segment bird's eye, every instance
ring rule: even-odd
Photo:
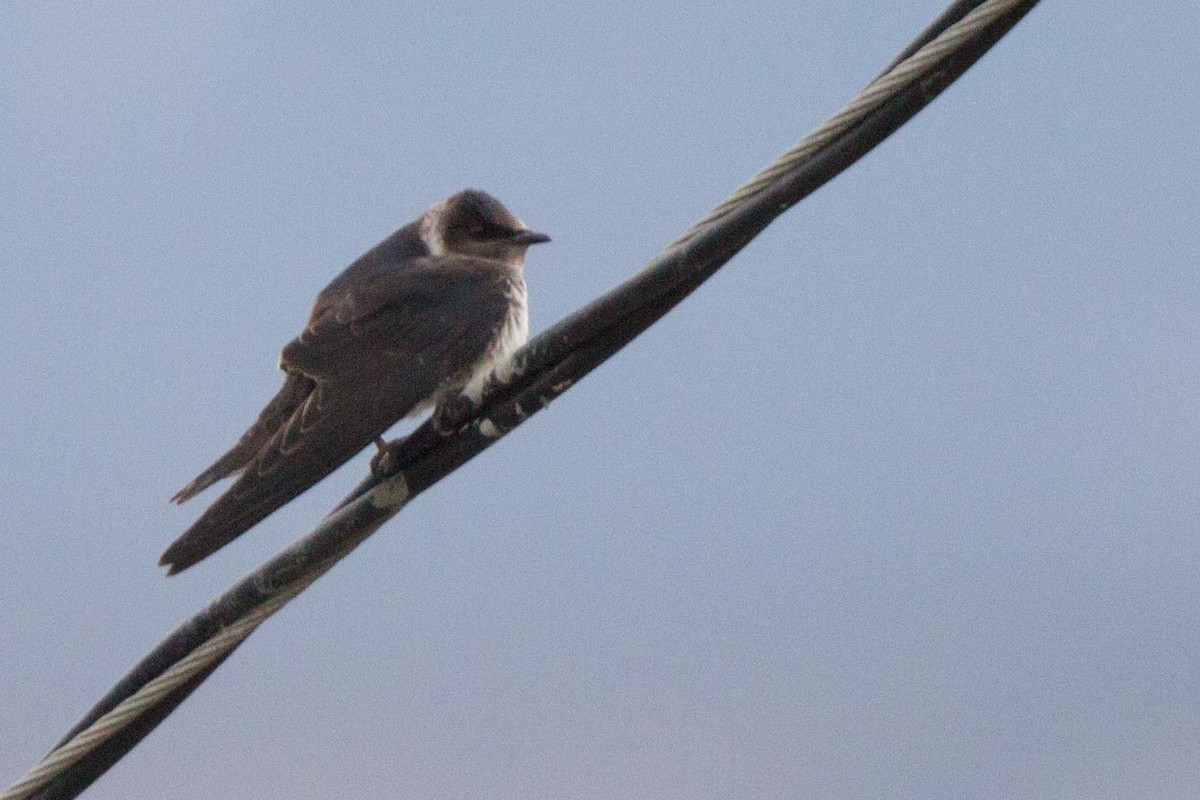
[[[490,241],[505,238],[512,234],[507,229],[501,226],[485,222],[482,222],[471,226],[468,230],[471,237],[478,241]]]

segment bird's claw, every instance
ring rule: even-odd
[[[370,463],[371,474],[378,479],[389,477],[396,472],[401,447],[404,442],[403,438],[386,442],[381,438],[377,438],[375,443],[378,448]]]
[[[474,404],[468,397],[462,394],[458,394],[438,405],[431,416],[431,425],[439,436],[445,437],[455,432],[461,425],[461,420],[468,418],[473,410]]]

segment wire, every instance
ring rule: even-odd
[[[849,166],[908,120],[955,80],[1037,4],[1038,0],[956,1],[907,48],[899,59],[839,112],[748,181],[681,236],[635,276],[538,336],[514,356],[507,379],[488,386],[479,408],[463,410],[451,423],[448,436],[426,423],[401,444],[388,475],[369,477],[307,536],[260,567],[167,637],[98,703],[37,766],[0,795],[0,800],[67,798],[75,797],[143,738],[240,645],[255,628],[330,569],[416,496],[537,412],[667,313],[783,212]]]

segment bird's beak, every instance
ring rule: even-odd
[[[548,235],[527,229],[524,229],[513,234],[509,239],[510,242],[526,245],[530,245],[552,241]]]

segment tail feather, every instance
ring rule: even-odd
[[[180,505],[220,480],[243,469],[270,440],[313,388],[313,381],[299,372],[288,372],[283,387],[262,411],[256,421],[230,450],[173,496],[170,501]]]
[[[215,501],[194,524],[181,535],[161,556],[159,564],[168,567],[168,575],[176,574],[201,560],[229,543],[328,475],[372,441],[373,436],[346,438],[337,452],[324,451],[322,459],[290,458],[281,462],[279,472],[264,477],[258,473],[253,464],[242,474],[229,490]]]
[[[354,413],[331,402],[324,409],[334,413],[315,419],[322,406],[322,389],[318,387],[295,407],[287,423],[277,427],[272,437],[245,466],[237,481],[207,509],[161,556],[159,564],[168,567],[168,574],[175,574],[196,563],[227,544],[331,473],[382,434],[401,413],[374,417]]]
[[[311,486],[319,477],[306,482],[290,482],[286,484],[256,481],[248,487],[239,486],[248,476],[244,474],[234,486],[217,500],[201,517],[164,551],[159,561],[160,566],[168,567],[167,575],[174,575],[202,560],[247,531],[260,521]],[[246,488],[250,490],[249,494],[238,490]]]
[[[245,433],[240,441],[229,451],[208,468],[170,498],[170,502],[180,504],[185,502],[220,480],[242,469],[256,452],[252,447],[248,446],[245,440],[254,432],[253,428]]]

